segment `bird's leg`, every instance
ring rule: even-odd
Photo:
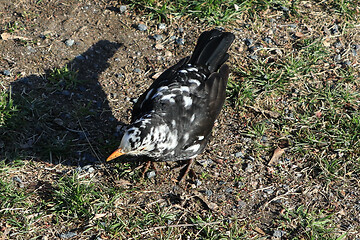
[[[189,159],[188,162],[184,168],[185,168],[185,171],[181,177],[179,181],[179,183],[182,183],[185,179],[191,169],[191,167],[194,161],[194,159]]]
[[[153,161],[149,160],[146,162],[146,163],[142,172],[142,178],[146,177],[145,176],[145,174],[151,165],[151,162]]]
[[[145,174],[149,169],[152,164],[153,169],[154,167],[155,172],[158,172],[158,170],[156,166],[156,163],[150,160],[148,160],[145,165],[144,168],[144,170],[142,172],[142,178],[146,177],[145,176]]]

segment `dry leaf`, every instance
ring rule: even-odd
[[[266,235],[266,234],[263,230],[256,226],[257,227],[253,228],[253,230],[262,235]]]
[[[106,213],[102,213],[104,214],[95,214],[95,215],[92,220],[96,220],[104,217],[108,214]]]
[[[323,41],[323,45],[326,47],[330,47],[331,43],[330,44],[330,39],[329,38],[325,38]]]
[[[279,159],[281,156],[285,151],[285,150],[281,148],[277,148],[274,152],[272,157],[270,161],[269,160],[269,165],[276,165],[279,161]]]
[[[6,32],[5,32],[1,34],[1,38],[4,40],[8,40],[11,36],[11,34]]]
[[[296,32],[295,35],[295,36],[299,38],[303,38],[305,35],[304,34],[300,32]]]

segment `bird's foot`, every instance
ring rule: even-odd
[[[186,178],[186,177],[192,169],[191,168],[193,164],[194,160],[193,159],[189,159],[187,163],[183,169],[185,169],[185,171],[180,178],[179,182],[178,182],[179,184],[183,183],[183,182]]]

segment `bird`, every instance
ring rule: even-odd
[[[217,29],[202,32],[191,55],[181,59],[178,63],[164,71],[137,100],[133,107],[131,121],[123,130],[119,147],[107,158],[107,162],[123,155],[150,158],[152,162],[165,161],[175,161],[188,160],[188,166],[181,180],[186,176],[196,156],[203,152],[211,136],[213,126],[224,104],[226,96],[226,88],[230,70],[226,62],[229,57],[228,51],[235,38],[234,34]]]

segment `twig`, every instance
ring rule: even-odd
[[[179,228],[186,227],[203,226],[214,225],[222,223],[222,221],[218,221],[214,222],[203,223],[185,224],[181,224],[167,225],[163,226],[153,227],[148,230],[141,233],[137,236],[133,238],[131,238],[128,240],[135,239],[138,237],[138,236],[147,234],[154,231],[162,229],[171,228]]]

